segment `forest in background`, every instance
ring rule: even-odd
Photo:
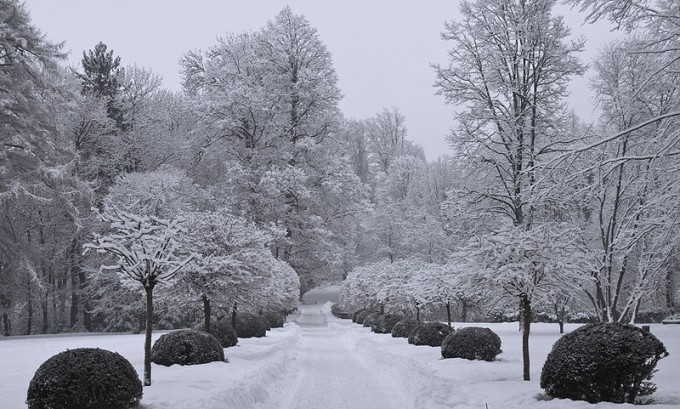
[[[145,315],[144,288],[156,286],[134,270],[149,263],[172,267],[157,277],[155,322],[159,329],[183,326],[197,322],[204,312],[223,317],[236,302],[243,311],[293,307],[301,293],[321,283],[343,280],[342,303],[348,309],[375,307],[437,316],[446,305],[457,320],[489,320],[521,313],[527,322],[541,314],[605,321],[633,321],[643,313],[664,317],[677,310],[680,262],[678,255],[680,100],[678,85],[680,62],[680,9],[673,1],[658,0],[643,8],[612,0],[570,2],[588,12],[591,19],[610,18],[629,34],[600,53],[592,64],[600,121],[592,124],[581,122],[564,103],[569,78],[584,73],[586,62],[579,61],[582,40],[568,41],[569,31],[548,0],[463,2],[459,18],[442,29],[451,48],[449,65],[435,66],[435,90],[456,110],[456,123],[449,140],[454,154],[428,162],[422,149],[408,138],[406,120],[397,107],[389,107],[367,119],[345,119],[337,106],[341,96],[331,57],[310,21],[286,7],[259,31],[226,34],[207,50],[187,51],[179,66],[183,76],[183,92],[163,90],[161,78],[150,69],[127,64],[102,42],[84,52],[80,71],[66,66],[62,46],[44,38],[18,0],[0,0],[0,311],[4,335],[65,332],[143,330]],[[115,254],[113,244],[130,243]],[[148,234],[150,242],[133,241]],[[158,254],[145,253],[150,245]]]

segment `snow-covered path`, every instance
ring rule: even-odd
[[[298,356],[301,366],[301,374],[295,394],[289,407],[291,409],[311,409],[370,408],[375,409],[400,407],[391,398],[387,388],[381,386],[381,378],[360,362],[347,337],[335,327],[328,327],[327,316],[322,311],[321,305],[306,305],[300,307],[300,315],[294,320],[302,329]]]

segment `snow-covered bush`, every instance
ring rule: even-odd
[[[392,337],[404,338],[408,338],[409,334],[418,326],[418,322],[414,320],[406,319],[402,319],[393,326],[391,333]]]
[[[269,324],[263,316],[255,314],[243,313],[239,313],[237,316],[234,328],[239,338],[251,338],[255,337],[257,338],[266,336],[267,328]]]
[[[353,322],[360,324],[364,324],[363,323],[366,317],[367,316],[371,313],[371,309],[362,309],[354,313],[353,320]]]
[[[94,348],[80,348],[65,351],[51,357],[40,366],[31,381],[28,389],[27,402],[29,409],[56,409],[125,408],[134,406],[142,399],[142,384],[133,366],[123,357],[115,352]]]
[[[224,361],[224,351],[221,343],[217,338],[210,334],[204,332],[191,330],[177,330],[162,335],[154,344],[152,349],[151,358],[152,362],[160,365],[169,366],[176,364],[183,365],[195,365],[218,361]]]
[[[618,403],[634,403],[637,397],[651,394],[657,389],[650,380],[658,361],[668,355],[665,346],[652,334],[632,325],[617,323],[587,324],[560,338],[554,345],[546,360],[542,371],[540,385],[550,397],[584,400],[593,403],[604,401]]]
[[[364,318],[363,323],[362,323],[364,327],[372,327],[373,324],[376,319],[381,315],[380,312],[371,312]]]
[[[343,309],[337,304],[332,304],[331,309],[332,314],[336,317],[342,319],[349,319],[354,315],[349,313]]]
[[[467,327],[455,330],[446,336],[442,342],[441,351],[443,358],[461,358],[471,360],[478,360],[493,361],[497,355],[501,352],[501,340],[498,335],[488,328],[474,327]]]
[[[440,347],[444,339],[452,330],[448,325],[435,322],[430,323],[424,323],[414,328],[408,336],[408,343],[415,345],[426,345],[434,347]]]
[[[238,338],[235,330],[228,321],[223,319],[224,320],[215,321],[213,320],[210,325],[210,334],[219,340],[223,348],[231,347],[237,345],[238,342]],[[204,331],[205,326],[203,322],[197,324],[193,329],[197,331]]]
[[[392,330],[395,324],[402,320],[403,316],[395,314],[382,314],[377,317],[373,322],[371,327],[373,332],[383,334],[391,333]]]
[[[262,315],[268,323],[270,328],[279,328],[283,327],[286,319],[281,313],[273,311],[264,311]]]

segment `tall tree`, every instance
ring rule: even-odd
[[[483,201],[488,203],[487,211],[495,213],[523,229],[530,230],[533,225],[537,203],[538,179],[541,162],[554,151],[562,148],[566,142],[560,131],[564,110],[562,99],[566,96],[569,77],[583,73],[584,69],[575,55],[583,48],[583,41],[566,42],[570,33],[562,18],[551,15],[555,0],[498,1],[492,0],[478,0],[473,2],[465,1],[461,4],[461,22],[447,23],[443,38],[454,43],[449,54],[449,66],[434,66],[437,77],[435,84],[439,93],[450,103],[463,105],[465,109],[457,116],[459,125],[449,139],[467,166],[474,167],[476,183],[468,187],[472,201]],[[528,356],[531,309],[530,294],[519,293],[523,317],[524,380],[530,380]]]

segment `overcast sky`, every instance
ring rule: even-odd
[[[214,44],[217,37],[229,32],[255,31],[262,27],[284,7],[290,5],[294,13],[304,15],[317,30],[321,39],[332,54],[343,97],[341,108],[346,117],[360,119],[372,117],[386,107],[397,106],[406,117],[409,138],[423,146],[430,160],[449,152],[445,139],[452,125],[452,107],[445,105],[442,98],[434,95],[434,74],[430,63],[446,63],[449,44],[440,38],[445,21],[458,19],[459,0],[358,0],[326,1],[314,0],[264,1],[200,0],[183,1],[167,0],[26,0],[33,22],[54,42],[66,41],[65,50],[69,51],[72,64],[78,64],[84,50],[92,49],[101,40],[121,58],[123,65],[136,64],[153,70],[162,76],[166,88],[180,91],[179,59],[188,50],[205,49]],[[589,62],[605,42],[614,38],[606,24],[583,25],[583,16],[560,5],[556,12],[564,16],[574,35],[584,35],[588,42],[582,61]],[[577,79],[573,84],[570,102],[577,113],[586,119],[592,119],[592,95],[587,89],[587,79]]]

